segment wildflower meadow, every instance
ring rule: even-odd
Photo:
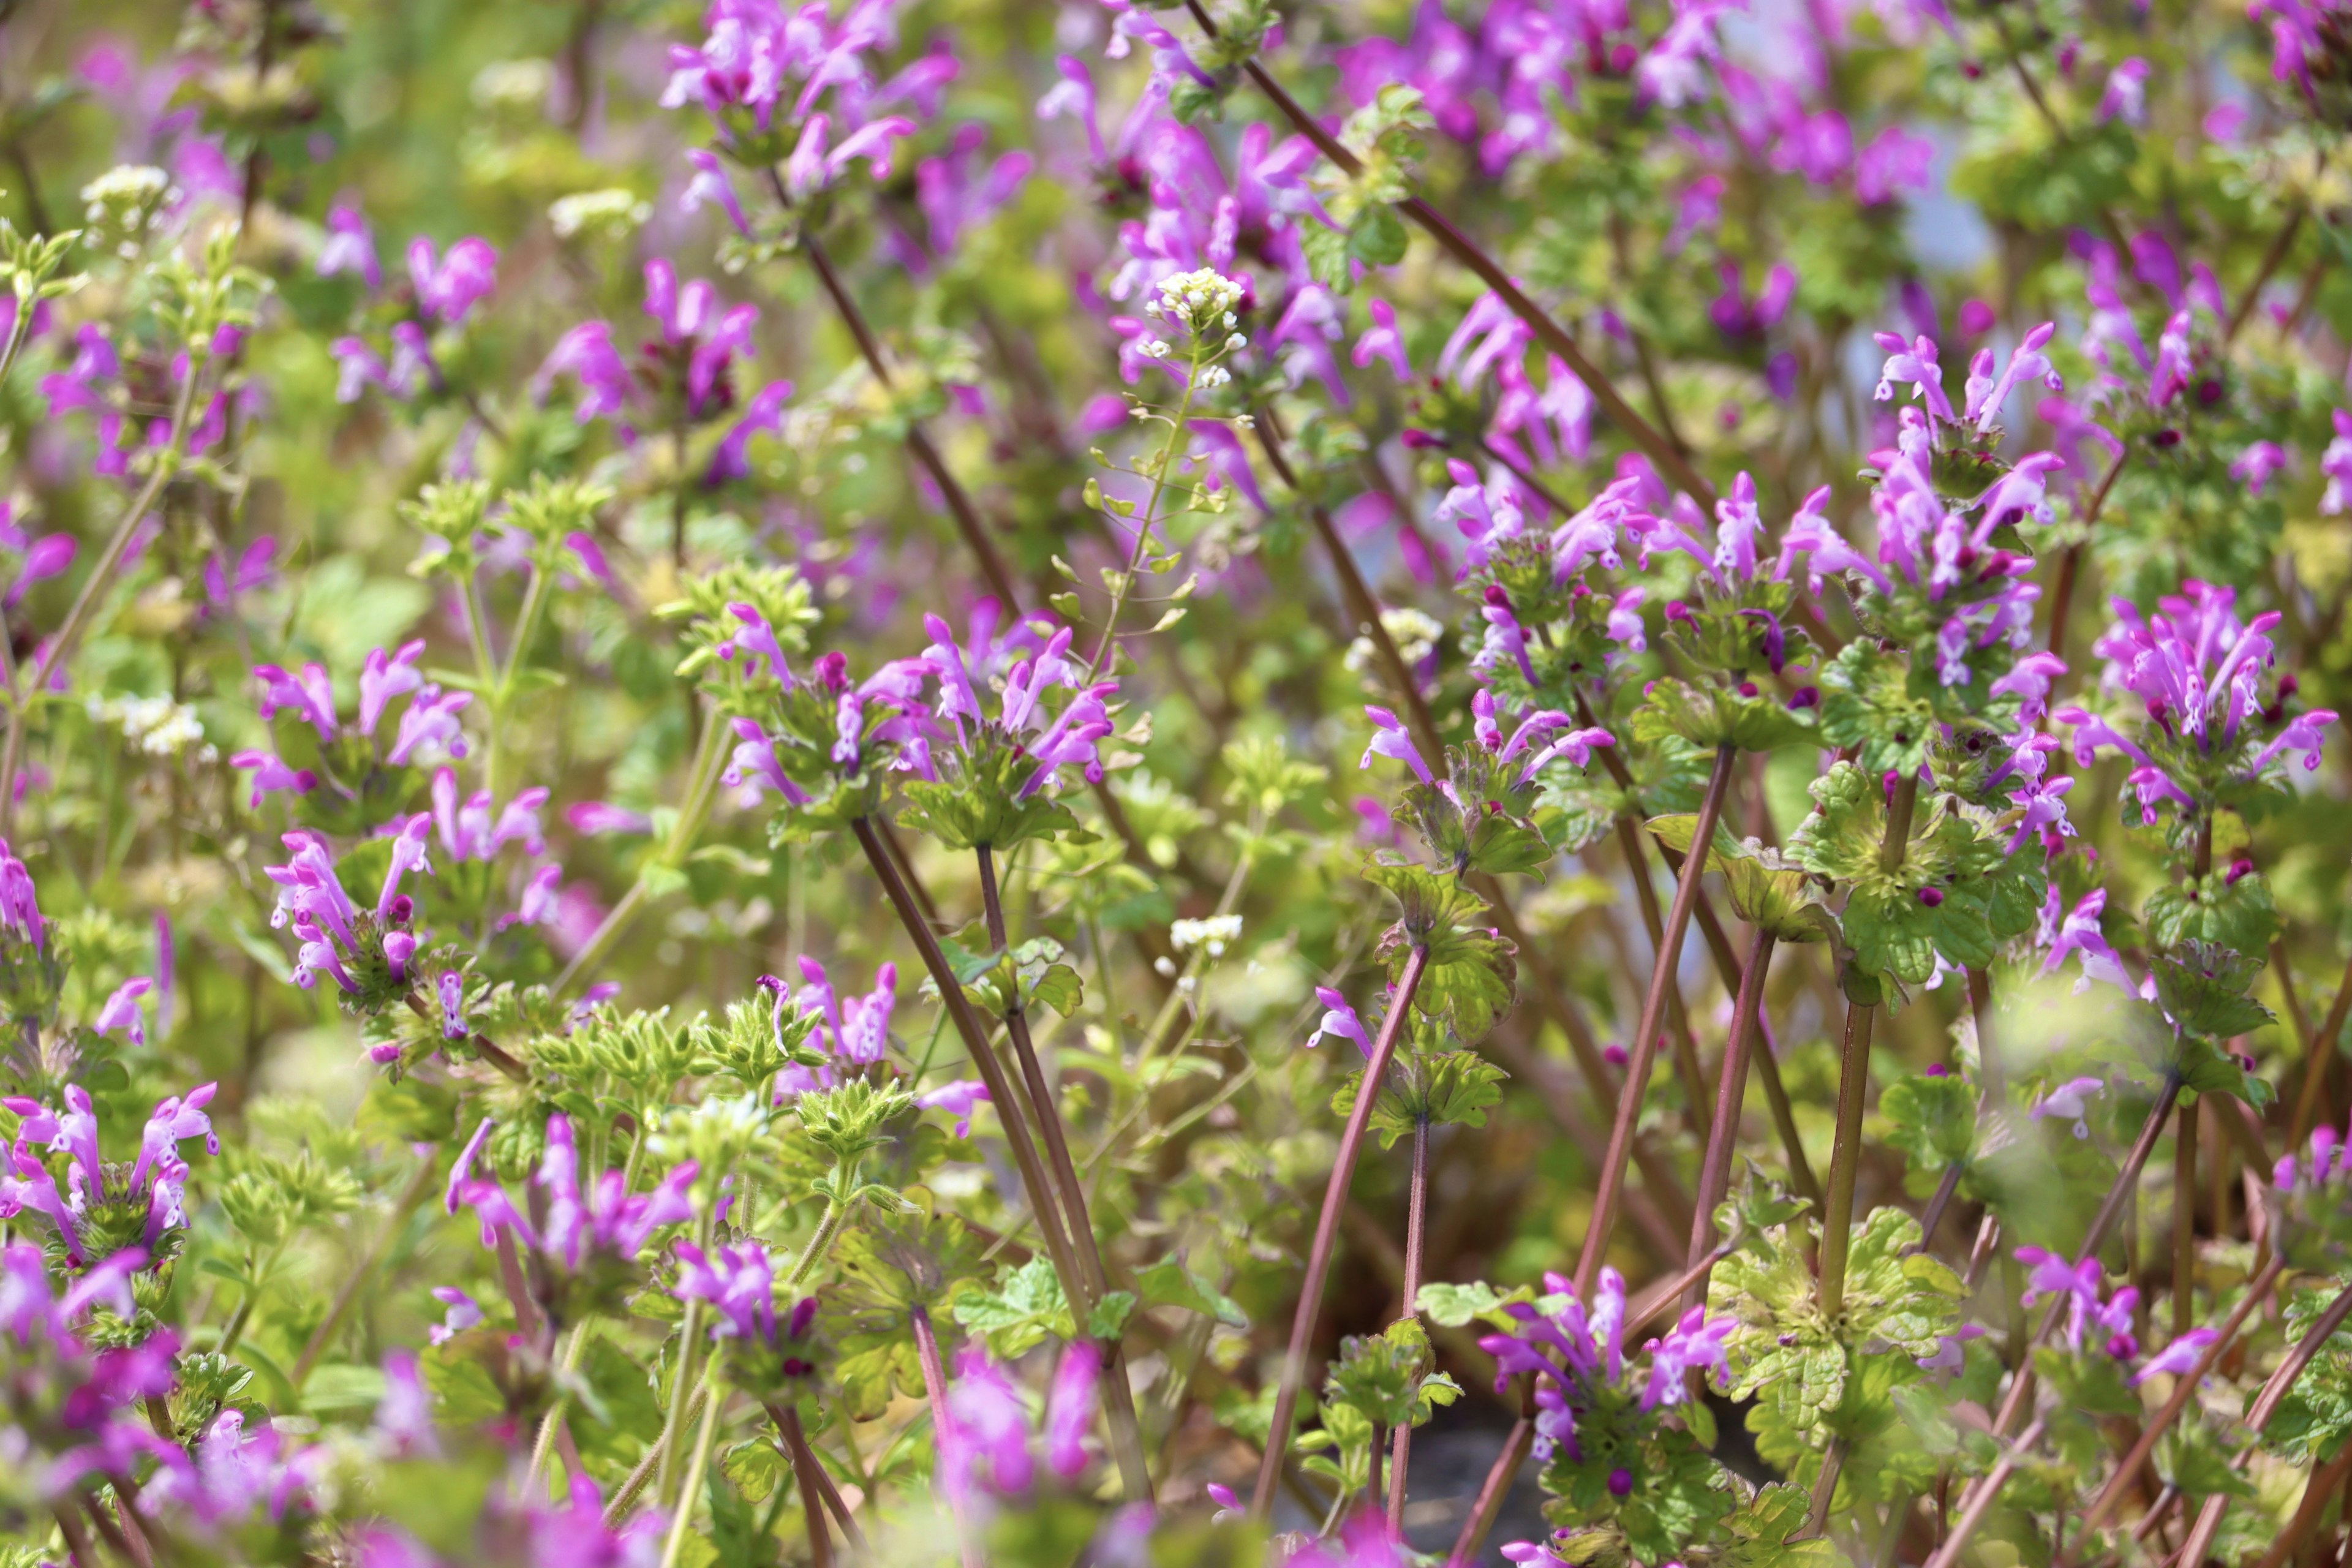
[[[2337,1568],[2352,1559],[2352,0],[0,0],[0,1568]]]

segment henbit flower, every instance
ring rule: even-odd
[[[441,846],[453,861],[490,861],[509,842],[520,843],[528,856],[545,854],[546,845],[540,816],[551,791],[539,785],[520,792],[500,810],[494,811],[493,798],[487,789],[476,792],[461,807],[457,803],[456,773],[446,766],[436,772],[430,793],[433,804],[431,819]]]
[[[139,1001],[154,989],[155,982],[148,976],[138,976],[127,981],[110,994],[90,1026],[95,1033],[104,1036],[118,1027],[126,1027],[128,1039],[134,1046],[144,1046],[147,1040],[144,1015]]]
[[[918,1096],[916,1101],[918,1108],[941,1110],[956,1120],[955,1135],[959,1140],[969,1138],[971,1121],[979,1105],[990,1102],[991,1095],[981,1079],[953,1080]]]
[[[168,1233],[185,1226],[184,1187],[189,1168],[177,1151],[181,1142],[203,1136],[210,1153],[219,1153],[219,1140],[205,1111],[217,1086],[210,1083],[157,1102],[143,1128],[138,1154],[127,1173],[100,1161],[98,1122],[88,1093],[71,1083],[63,1089],[64,1111],[52,1111],[37,1100],[9,1096],[0,1102],[21,1118],[16,1141],[8,1156],[14,1173],[0,1168],[0,1218],[30,1209],[47,1216],[58,1230],[68,1255],[78,1267],[90,1260],[88,1244],[114,1230],[92,1213],[100,1205],[142,1222],[142,1245],[152,1256]],[[29,1150],[35,1142],[68,1157],[65,1193],[61,1195],[48,1170]]]
[[[2031,1114],[2037,1120],[2053,1116],[2074,1119],[2074,1135],[2079,1140],[2089,1137],[2087,1099],[2105,1089],[2105,1080],[2095,1077],[2078,1077],[2052,1088],[2032,1108]]]
[[[2119,118],[2135,129],[2147,126],[2147,88],[2153,68],[2144,59],[2135,56],[2120,62],[2112,69],[2104,90],[2098,112],[2102,122]]]
[[[2105,1270],[2095,1255],[2071,1265],[2062,1257],[2037,1247],[2019,1247],[2016,1258],[2032,1268],[2028,1288],[2019,1299],[2021,1307],[2031,1308],[2046,1296],[2058,1293],[2071,1302],[2066,1334],[2069,1349],[2078,1353],[2083,1350],[2086,1331],[2096,1335],[2096,1347],[2118,1361],[2129,1361],[2137,1354],[2137,1342],[2131,1330],[2140,1293],[2136,1287],[2125,1286],[2102,1304]]]
[[[672,1244],[679,1272],[672,1293],[680,1300],[702,1300],[714,1309],[711,1334],[719,1341],[734,1340],[772,1350],[805,1338],[818,1306],[814,1297],[803,1297],[780,1321],[774,1300],[775,1268],[764,1244],[751,1239],[738,1247],[719,1245],[711,1255],[682,1237]],[[790,1356],[781,1368],[787,1376],[804,1375],[814,1369],[812,1363]]]
[[[39,910],[36,884],[26,866],[13,854],[5,837],[0,838],[0,929],[32,945],[37,952],[45,946],[47,923]]]
[[[586,800],[565,808],[565,820],[574,832],[586,837],[597,837],[611,834],[644,835],[651,831],[652,820],[648,815],[605,802]]]
[[[419,307],[430,317],[446,325],[460,325],[475,305],[496,288],[497,252],[488,242],[477,237],[461,238],[443,257],[429,238],[420,236],[410,242],[406,261]]]
[[[372,232],[362,210],[354,205],[339,202],[331,207],[326,225],[326,236],[314,264],[317,276],[323,278],[347,273],[357,274],[371,290],[382,285],[382,272],[375,250]]]
[[[2260,499],[2270,479],[2287,466],[2287,454],[2276,442],[2259,440],[2251,444],[2230,464],[2228,472],[2243,485],[2249,499]]]
[[[1518,1332],[1483,1336],[1479,1344],[1496,1359],[1496,1392],[1503,1392],[1511,1375],[1538,1373],[1534,1394],[1538,1407],[1532,1452],[1539,1462],[1548,1462],[1563,1443],[1575,1454],[1576,1413],[1591,1402],[1593,1384],[1620,1384],[1625,1373],[1622,1334],[1625,1308],[1624,1281],[1615,1268],[1603,1267],[1593,1302],[1588,1308],[1567,1278],[1552,1272],[1544,1276],[1545,1294],[1534,1302],[1515,1302],[1505,1310],[1524,1326]]]
[[[877,968],[875,988],[864,996],[838,997],[823,963],[804,954],[797,962],[806,983],[795,992],[792,1000],[801,1010],[816,1012],[822,1019],[821,1032],[832,1054],[855,1066],[881,1061],[887,1048],[889,1021],[895,1004],[898,973],[895,964],[886,961]]]
[[[1374,733],[1360,763],[1360,768],[1370,768],[1376,754],[1406,763],[1423,784],[1434,784],[1433,776],[1405,726],[1391,710],[1368,704],[1364,710],[1374,725]]]
[[[322,741],[332,741],[339,728],[331,680],[325,668],[313,661],[305,665],[299,677],[272,663],[257,666],[253,672],[263,687],[257,707],[260,718],[268,722],[280,710],[291,710],[314,727]]]
[[[1898,383],[1911,385],[1934,421],[1954,423],[1956,416],[1942,388],[1942,373],[1937,363],[1937,346],[1932,339],[1921,334],[1907,344],[1899,334],[1883,331],[1873,334],[1874,342],[1888,353],[1874,395],[1879,402],[1890,401],[1895,395],[1894,387]]]
[[[531,381],[534,395],[543,397],[560,376],[572,375],[580,394],[574,406],[575,422],[583,425],[623,412],[635,390],[635,380],[613,340],[611,325],[602,320],[593,320],[572,326],[557,341]]]
[[[559,1112],[548,1120],[544,1154],[531,1183],[542,1194],[545,1218],[536,1225],[494,1179],[472,1177],[470,1167],[486,1132],[478,1129],[451,1177],[450,1199],[474,1208],[480,1222],[483,1246],[495,1246],[499,1230],[508,1231],[550,1263],[568,1274],[580,1274],[593,1256],[634,1262],[655,1229],[691,1218],[695,1211],[688,1192],[699,1170],[694,1161],[682,1162],[648,1192],[629,1194],[626,1174],[617,1167],[606,1170],[584,1194],[580,1184],[577,1149],[570,1120]]]
[[[2052,392],[2063,391],[2064,383],[2042,351],[2054,335],[2055,322],[2046,321],[2030,330],[1997,376],[1990,374],[1995,360],[1991,349],[1981,350],[1972,361],[1966,388],[1963,418],[1974,423],[1979,432],[1990,431],[2000,418],[2000,413],[2013,389],[2028,381],[2039,381]]]
[[[2205,1351],[2219,1336],[2219,1330],[2210,1327],[2200,1327],[2189,1331],[2173,1340],[2161,1351],[2146,1360],[2128,1382],[2135,1388],[2158,1374],[2184,1375],[2192,1370]]]
[[[1392,305],[1386,300],[1370,297],[1365,303],[1373,324],[1361,332],[1351,351],[1350,360],[1358,368],[1369,368],[1375,361],[1387,364],[1400,384],[1411,384],[1413,374]]]
[[[485,1312],[469,1294],[456,1287],[434,1287],[430,1293],[446,1308],[443,1321],[428,1330],[428,1342],[438,1346],[485,1321]]]
[[[947,1391],[945,1428],[935,1434],[938,1482],[951,1502],[960,1506],[979,1499],[982,1486],[995,1494],[1015,1496],[1026,1492],[1034,1480],[1035,1466],[1030,1448],[1029,1414],[1009,1375],[974,1342],[959,1352],[956,1377]]]
[[[1683,1403],[1688,1396],[1688,1373],[1710,1370],[1719,1383],[1728,1384],[1730,1377],[1725,1342],[1738,1322],[1730,1313],[1709,1318],[1702,1305],[1688,1309],[1664,1337],[1649,1341],[1643,1348],[1652,1357],[1651,1374],[1640,1400],[1640,1408],[1645,1412]]]
[[[266,795],[282,790],[297,794],[307,794],[318,784],[318,776],[311,769],[293,769],[275,753],[258,750],[248,750],[232,754],[230,761],[233,769],[253,773],[252,791],[248,798],[249,807],[258,810]]]
[[[1304,1043],[1307,1048],[1316,1047],[1327,1035],[1354,1039],[1367,1061],[1372,1058],[1373,1039],[1360,1016],[1342,993],[1331,987],[1317,986],[1316,994],[1326,1009],[1318,1026]]]
[[[2320,468],[2327,481],[2319,504],[2322,515],[2340,515],[2352,509],[2352,412],[2336,408],[2331,415],[2335,436],[2320,458]]]
[[[1574,723],[1570,715],[1554,709],[1535,711],[1518,722],[1507,742],[1503,737],[1492,692],[1484,688],[1473,694],[1474,736],[1501,763],[1521,763],[1510,784],[1513,789],[1528,789],[1550,762],[1564,755],[1577,767],[1588,766],[1591,748],[1614,744],[1607,730],[1599,728],[1570,729],[1566,734],[1554,734]]]

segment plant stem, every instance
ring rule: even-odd
[[[1578,1296],[1590,1300],[1612,1231],[1634,1131],[1638,1123],[1669,988],[1675,984],[1676,963],[1734,770],[1737,750],[1727,743],[1717,748],[1709,782],[1696,817],[1692,853],[1685,858],[1654,960],[1653,972],[1637,1026],[1575,1279]]]
[[[1446,1559],[1446,1568],[1467,1568],[1492,1526],[1519,1468],[1532,1446],[1534,1428],[1532,1415],[1523,1414],[1511,1428],[1503,1447],[1484,1481],[1463,1528]]]
[[[944,499],[958,531],[992,590],[1009,608],[1021,603],[1012,574],[987,532],[969,495],[946,464],[919,419],[908,419],[905,443]],[[885,391],[894,391],[897,385],[874,332],[833,265],[830,256],[812,226],[803,224],[800,232],[801,244],[835,311],[850,332],[874,377]],[[766,172],[771,189],[780,206],[790,214],[793,203],[772,165]]]
[[[27,661],[8,697],[12,711],[6,747],[0,753],[0,835],[5,835],[13,826],[16,786],[31,706],[54,672],[67,668],[100,601],[116,584],[121,561],[139,525],[177,471],[194,400],[201,365],[192,362],[178,394],[165,445],[152,452],[152,467],[147,480],[125,510],[70,606],[67,618],[44,652]],[[30,305],[19,307],[19,324],[29,318]]]
[[[804,1489],[814,1484],[815,1494],[841,1528],[852,1549],[863,1554],[868,1547],[865,1534],[810,1444],[796,1408],[790,1404],[769,1404],[765,1407],[795,1460],[796,1475]]]
[[[679,1560],[716,1437],[718,1422],[728,1391],[722,1383],[711,1391],[677,1505],[660,1568],[675,1568]]]
[[[1442,248],[1478,276],[1591,392],[1596,403],[1659,468],[1673,483],[1689,492],[1704,508],[1711,509],[1717,494],[1669,439],[1632,408],[1606,374],[1589,360],[1571,335],[1525,295],[1506,269],[1425,200],[1412,195],[1399,205],[1399,209],[1433,237]],[[1322,155],[1352,177],[1361,172],[1361,162],[1325,129],[1254,58],[1244,65],[1250,79]],[[1201,0],[1186,0],[1188,11],[1208,37],[1216,37],[1220,31]]]
[[[616,1529],[652,1479],[671,1445],[674,1429],[667,1423],[654,1443],[606,1504],[602,1520],[606,1530]],[[699,1418],[711,1394],[708,1385],[698,1388],[684,1415],[688,1425]]]
[[[2063,658],[2065,653],[2066,637],[2083,553],[2087,541],[2070,544],[2061,561],[2058,577],[2053,593],[2048,649]],[[2115,483],[2126,463],[2129,449],[2118,450],[2084,513],[2084,525],[2086,531],[2095,526]]]
[[[686,804],[654,864],[673,865],[702,826],[716,798],[727,752],[725,738],[730,731],[714,717],[705,726],[688,771]],[[561,973],[552,987],[558,996],[566,993],[597,967],[630,925],[648,895],[642,871]]]
[[[2304,1082],[2299,1094],[2286,1147],[2290,1155],[2300,1150],[2316,1122],[2320,1103],[2319,1089],[2336,1053],[2336,1042],[2352,1008],[2352,960],[2348,962],[2335,998],[2319,1029],[2312,1036],[2306,1056]]]
[[[1823,1315],[1834,1321],[1842,1313],[1855,1192],[1862,1152],[1862,1123],[1868,1093],[1870,1045],[1877,1005],[1855,1003],[1850,997],[1842,1048],[1835,1132],[1829,1184],[1822,1211],[1819,1302]],[[1908,769],[1897,779],[1880,848],[1880,871],[1892,877],[1905,863],[1918,793],[1918,769]]]
[[[766,1407],[782,1436],[803,1500],[806,1531],[810,1542],[812,1568],[831,1568],[833,1553],[825,1516],[824,1499],[818,1484],[822,1470],[809,1448],[795,1409],[772,1405]]]
[[[1424,1254],[1428,1175],[1430,1123],[1426,1117],[1416,1118],[1409,1187],[1408,1221],[1402,1286],[1403,1315],[1417,1318],[1417,1300]],[[1387,1501],[1387,1523],[1391,1535],[1401,1537],[1412,1428],[1408,1421],[1395,1426],[1391,1442],[1391,1472]]]
[[[671,1501],[677,1447],[674,1435],[685,1430],[689,1389],[716,1397],[711,1373],[715,1359],[706,1363],[699,1385],[692,1375],[701,1340],[701,1299],[690,1298],[686,1300],[680,1329],[679,1351],[664,1430],[663,1458],[657,1472],[655,1495],[657,1504]],[[698,1227],[697,1241],[706,1253],[711,1245],[716,1213],[706,1213]]]
[[[2043,1423],[2038,1416],[2010,1447],[1979,1488],[1948,1536],[1928,1562],[1926,1568],[1954,1568],[1966,1546],[2022,1455],[2031,1451],[2042,1435]]]
[[[1745,1091],[1748,1069],[1775,940],[1770,931],[1759,929],[1746,964],[1721,1067],[1712,1127],[1702,1166],[1696,1201],[1686,1267],[1700,1269],[1715,1246],[1717,1236],[1713,1211],[1726,1195]],[[1706,1274],[1701,1271],[1685,1289],[1685,1309],[1702,1303],[1706,1292]]]
[[[2147,1423],[2081,1521],[2081,1536],[2085,1539],[2109,1517],[2165,1433],[2187,1407],[2203,1380],[2231,1347],[2247,1318],[2272,1293],[2284,1271],[2284,1262],[2274,1257],[2251,1283],[2246,1293],[2190,1370],[2177,1380],[2170,1396]]]
[[[1811,1489],[1807,1520],[1799,1531],[1786,1539],[1784,1545],[1820,1538],[1824,1534],[1834,1492],[1848,1449],[1847,1439],[1842,1434],[1832,1436],[1824,1452],[1820,1468]]]
[[[570,1400],[570,1390],[562,1389],[542,1420],[527,1470],[522,1490],[528,1497],[543,1468],[563,1423]],[[572,1329],[560,1361],[561,1371],[568,1376],[575,1372],[584,1349],[590,1323],[584,1320]]]
[[[1074,1250],[1097,1300],[1107,1289],[1107,1278],[1054,1090],[1045,1079],[1017,988],[1003,1016],[1027,1093],[1027,1110],[1034,1118],[1058,1187],[1058,1198],[1074,1243]],[[1000,952],[1009,952],[1009,937],[993,854],[990,846],[981,845],[975,851],[986,928],[992,948]]]
[[[1271,407],[1253,409],[1253,425],[1261,448],[1284,486],[1299,497],[1339,583],[1345,612],[1370,643],[1399,704],[1417,746],[1433,766],[1443,766],[1444,746],[1428,702],[1381,617],[1381,607],[1323,502],[1306,496],[1287,456],[1281,424]]]
[[[2195,1261],[2194,1216],[2200,1102],[2191,1100],[2179,1106],[2175,1132],[2176,1151],[2173,1204],[2172,1337],[2176,1339],[2189,1331],[2193,1322],[2193,1279]]]
[[[422,1161],[368,1251],[345,1278],[330,1306],[329,1311],[306,1342],[288,1378],[294,1392],[299,1395],[341,1322],[370,1279],[400,1231],[433,1190],[436,1163],[429,1158]]]
[[[2292,1521],[2258,1563],[2256,1568],[2282,1568],[2316,1529],[2329,1501],[2352,1473],[2352,1444],[2348,1444],[2324,1465],[2315,1466],[2308,1479],[2305,1493]]]
[[[1306,1376],[1307,1357],[1332,1258],[1339,1226],[1374,1107],[1430,961],[1426,943],[1412,948],[1363,1074],[1339,1146],[1312,1242],[1250,1514],[1262,1526],[1270,1516],[1299,1395]]]
[[[2317,1352],[2352,1312],[2352,1287],[2344,1289],[2267,1382],[2246,1418],[2252,1436],[2258,1438]],[[2227,1491],[2218,1491],[2208,1498],[2177,1561],[2192,1568],[2203,1563],[2231,1499]],[[2250,1442],[2232,1461],[2241,1469],[2251,1457],[2255,1444]]]
[[[1088,1277],[1076,1262],[1054,1187],[1030,1135],[1016,1091],[941,948],[921,916],[906,881],[882,845],[872,818],[859,816],[850,826],[902,925],[920,952],[949,1014],[987,1089],[1020,1174],[1034,1223],[1081,1328],[1091,1317],[1095,1301]],[[1098,1388],[1128,1500],[1150,1501],[1150,1481],[1122,1347],[1113,1342]]]
[[[1822,1314],[1833,1319],[1842,1312],[1854,1199],[1860,1163],[1862,1124],[1868,1087],[1868,1061],[1876,1006],[1849,1002],[1842,1045],[1840,1077],[1831,1172],[1822,1212],[1818,1299]]]
[[[919,1363],[933,1420],[935,1454],[954,1427],[948,1404],[943,1363],[936,1333],[926,1308],[917,1303],[909,1308],[909,1326],[917,1345]],[[978,1545],[966,1527],[961,1504],[951,1499],[964,1568],[982,1568]]]

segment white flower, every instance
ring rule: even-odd
[[[1223,915],[1202,920],[1178,920],[1172,923],[1170,933],[1171,944],[1181,952],[1202,946],[1212,958],[1223,956],[1228,943],[1238,939],[1242,930],[1242,918],[1236,915]]]

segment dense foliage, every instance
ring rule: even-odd
[[[2352,13],[2342,0],[719,0],[19,1],[0,5],[0,1563],[1345,1565],[2320,1563],[2352,1529],[2352,1076],[2339,1060],[2352,991],[2352,763],[2333,712],[2352,695]]]

